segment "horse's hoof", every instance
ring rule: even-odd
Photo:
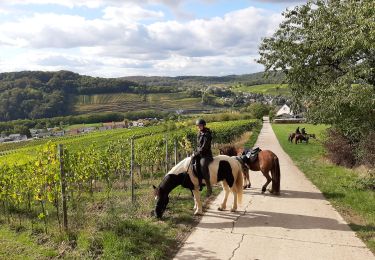
[[[230,212],[231,211],[232,212],[236,212],[237,210],[238,209],[231,208]]]
[[[218,211],[224,211],[226,209],[222,207],[218,207]]]
[[[247,188],[251,188],[251,184],[250,183],[247,187]]]
[[[246,189],[247,188],[246,184],[244,187],[243,185],[243,189]]]

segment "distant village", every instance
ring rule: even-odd
[[[105,131],[114,129],[118,129],[138,127],[143,127],[147,125],[156,123],[164,119],[151,118],[147,118],[134,121],[127,121],[115,122],[103,123],[99,126],[84,126],[77,128],[66,130],[57,127],[42,129],[30,129],[31,137],[29,139],[26,135],[18,134],[11,134],[8,136],[2,134],[0,137],[0,143],[13,142],[19,142],[26,141],[34,139],[68,136],[90,133],[96,131]]]

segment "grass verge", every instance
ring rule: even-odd
[[[321,190],[323,194],[341,214],[351,227],[370,249],[375,254],[375,191],[367,189],[360,185],[361,177],[358,171],[334,165],[325,158],[325,151],[321,141],[324,140],[324,134],[327,126],[322,125],[298,124],[273,124],[272,127],[284,151],[288,153],[295,163],[316,186]],[[288,142],[288,134],[296,130],[297,126],[306,127],[306,132],[317,134],[317,140],[313,140],[308,144],[292,144]]]

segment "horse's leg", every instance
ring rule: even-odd
[[[232,193],[234,197],[233,206],[232,204],[231,212],[236,212],[237,208],[237,192],[234,192],[232,189]]]
[[[248,183],[249,183],[247,187],[250,188],[251,188],[251,184],[250,175],[250,170],[247,171],[247,175]]]
[[[262,171],[262,173],[265,177],[267,180],[265,184],[263,185],[262,189],[262,193],[266,193],[265,192],[267,188],[267,187],[272,180],[272,179],[269,174],[269,171]]]
[[[246,171],[243,173],[244,181],[245,179],[244,184],[243,189],[244,187],[244,189],[252,187],[251,186],[251,184],[249,176],[249,171]]]
[[[217,209],[220,211],[222,211],[226,209],[226,205],[227,201],[230,191],[230,189],[228,185],[224,180],[222,183],[222,185],[223,189],[225,193],[224,192],[224,196],[221,206]]]
[[[203,212],[201,200],[200,195],[199,188],[197,187],[196,189],[195,187],[193,191],[195,203],[197,206],[195,210],[194,215],[199,215],[203,214]]]

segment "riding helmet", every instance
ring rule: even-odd
[[[202,125],[205,126],[206,125],[206,121],[203,119],[198,119],[196,122],[197,127],[198,125]]]

